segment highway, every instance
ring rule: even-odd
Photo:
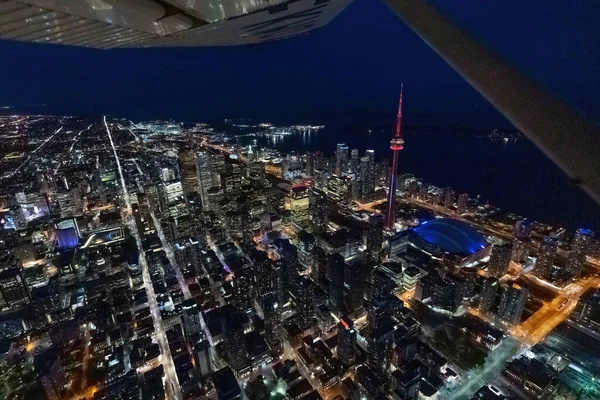
[[[122,214],[123,220],[129,229],[136,242],[139,255],[139,263],[142,270],[143,283],[148,297],[148,303],[153,321],[155,331],[154,336],[159,345],[162,356],[162,363],[164,368],[165,378],[165,392],[168,399],[182,400],[182,395],[181,390],[165,332],[164,323],[161,316],[152,283],[147,262],[138,230],[131,212],[131,206],[129,195],[119,159],[106,118],[104,115],[103,120],[116,162],[122,188],[126,209]]]
[[[552,330],[562,322],[567,320],[576,307],[578,298],[590,288],[600,286],[600,278],[594,277],[590,277],[571,284],[564,288],[562,292],[550,302],[544,303],[544,305],[524,322],[511,330],[511,334],[516,338],[530,345],[535,345],[545,338]]]

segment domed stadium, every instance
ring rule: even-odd
[[[427,221],[412,230],[419,236],[419,238],[423,241],[445,252],[460,256],[468,256],[481,250],[487,247],[489,244],[479,232],[466,223],[452,219],[444,218]]]

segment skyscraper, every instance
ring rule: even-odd
[[[498,279],[491,277],[484,280],[479,300],[479,307],[482,311],[487,312],[491,309],[495,301],[496,296],[499,286]]]
[[[462,193],[458,195],[457,206],[457,212],[458,214],[462,214],[466,212],[468,208],[469,196],[467,193]]]
[[[501,297],[498,313],[500,317],[511,324],[515,325],[520,324],[527,300],[529,290],[514,283],[504,287]]]
[[[11,252],[5,252],[0,254],[0,310],[15,309],[27,305],[31,300],[31,296],[24,277],[22,264],[18,258]]]
[[[314,316],[314,299],[309,279],[303,276],[298,280],[299,291],[296,300],[297,311],[299,326],[303,328],[310,326]]]
[[[558,239],[551,237],[546,237],[541,244],[535,266],[535,271],[537,275],[542,277],[546,279],[550,279],[552,271],[558,248]]]
[[[327,232],[328,212],[328,201],[326,195],[322,190],[315,188],[311,188],[309,192],[309,198],[312,230],[315,235],[322,235]]]
[[[235,277],[233,281],[235,303],[239,309],[245,312],[252,308],[252,304],[254,297],[255,284],[254,279],[254,272],[251,266],[249,265],[235,272]]]
[[[228,364],[235,370],[238,375],[244,373],[249,367],[249,363],[244,335],[244,329],[242,324],[237,319],[235,315],[226,315],[222,322],[225,341],[225,350]]]
[[[316,245],[316,240],[314,236],[303,230],[298,233],[297,244],[298,254],[298,258],[300,265],[307,269],[313,267],[314,263],[314,252]]]
[[[389,317],[385,317],[383,321],[376,327],[369,332],[367,341],[368,351],[368,358],[367,363],[370,369],[377,375],[381,377],[386,377],[391,358],[394,333],[393,325]]]
[[[334,173],[337,175],[341,175],[347,172],[348,166],[348,146],[343,143],[338,143],[336,150],[336,160]]]
[[[309,186],[298,185],[292,187],[285,198],[291,213],[291,222],[303,228],[307,228],[309,224]]]
[[[403,149],[404,141],[401,136],[402,106],[402,87],[401,89],[400,97],[397,115],[395,133],[390,143],[390,148],[393,154],[392,165],[390,170],[389,187],[385,227],[389,230],[393,230],[394,228],[396,217],[396,209],[395,198],[398,157],[398,153]]]
[[[272,262],[268,257],[266,252],[253,248],[248,252],[248,256],[253,263],[256,280],[255,294],[259,301],[270,292],[272,292],[272,267],[271,269]]]
[[[195,153],[191,148],[184,148],[179,151],[179,167],[181,180],[183,191],[186,196],[191,193],[198,191],[198,177]]]
[[[329,258],[329,291],[328,289],[329,297],[329,305],[333,313],[337,315],[341,313],[343,309],[344,278],[345,266],[345,262],[343,256],[339,254],[336,254]]]
[[[384,217],[379,214],[375,214],[370,216],[368,222],[366,232],[366,242],[367,252],[369,257],[376,262],[380,261],[383,242]]]
[[[497,277],[502,277],[508,272],[511,259],[512,251],[512,245],[509,243],[503,243],[501,244],[495,244],[493,245],[488,266],[488,271],[492,276]]]
[[[264,315],[265,331],[265,339],[271,351],[272,356],[279,356],[283,351],[283,346],[281,324],[281,306],[279,303],[275,294],[271,293],[264,297],[261,303]]]
[[[367,266],[361,262],[357,262],[355,260],[350,264],[345,266],[344,277],[344,287],[347,288],[347,294],[345,299],[343,311],[347,313],[361,313],[363,309],[363,304],[366,280],[367,278]]]
[[[338,359],[344,367],[348,367],[354,364],[356,357],[356,342],[357,334],[352,320],[345,316],[341,316],[337,325],[337,355]]]
[[[350,162],[349,171],[355,175],[358,171],[360,159],[359,161],[359,150],[357,149],[352,149],[351,151]]]
[[[447,188],[446,190],[445,188],[444,199],[444,208],[448,210],[452,208],[454,204],[455,194],[453,190],[449,188]]]
[[[528,238],[531,236],[532,228],[532,221],[531,221],[527,219],[522,219],[524,220],[519,220],[515,225],[513,232],[513,236],[519,238]]]
[[[571,250],[569,254],[567,267],[569,271],[574,278],[579,278],[586,260],[586,257],[590,252],[594,236],[594,232],[588,229],[578,229],[575,234],[571,247]]]

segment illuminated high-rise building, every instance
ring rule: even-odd
[[[568,258],[567,268],[574,278],[579,278],[586,260],[586,256],[590,253],[594,236],[594,232],[588,229],[579,229],[576,231]]]
[[[488,265],[488,270],[489,274],[495,277],[502,277],[508,272],[510,264],[512,252],[512,245],[509,243],[503,243],[501,244],[495,244],[493,245]]]
[[[351,152],[349,168],[349,172],[356,174],[358,171],[360,159],[359,161],[359,150],[357,149],[352,149]]]
[[[349,159],[348,154],[348,146],[343,143],[338,143],[336,148],[335,163],[335,168],[334,173],[337,175],[341,175],[347,172]]]
[[[235,272],[235,277],[233,281],[235,303],[239,309],[245,312],[251,309],[254,297],[255,285],[255,275],[252,267],[248,265]]]
[[[499,283],[498,279],[491,277],[484,279],[481,291],[479,301],[479,307],[482,311],[487,312],[491,309],[494,304],[496,297],[498,291]]]
[[[386,213],[385,229],[394,230],[394,227],[396,219],[396,200],[395,196],[396,188],[397,168],[399,152],[403,149],[404,143],[401,134],[402,110],[402,88],[401,90],[396,122],[395,134],[390,143],[390,148],[393,154],[392,161],[392,165],[390,171],[388,199]]]
[[[315,237],[311,234],[303,230],[298,233],[297,241],[298,259],[300,264],[306,269],[312,268],[314,264],[314,251],[316,247],[316,241]]]
[[[6,310],[15,309],[29,304],[31,300],[31,296],[24,277],[22,264],[18,258],[11,252],[0,253],[0,310]]]
[[[282,341],[283,334],[281,324],[281,305],[278,301],[277,296],[273,293],[266,295],[262,300],[261,305],[263,310],[265,327],[265,339],[271,351],[271,355],[275,357],[281,355],[283,351],[283,339]]]
[[[511,324],[516,325],[520,323],[523,315],[524,310],[526,305],[529,292],[528,289],[513,283],[504,287],[502,293],[498,313],[501,318]]]
[[[532,221],[531,221],[527,219],[522,219],[524,220],[519,220],[515,225],[513,232],[513,236],[517,238],[530,238],[532,230],[532,225],[533,225]]]
[[[300,185],[301,186],[293,186],[288,193],[286,199],[291,215],[291,222],[303,228],[307,228],[310,222],[309,219],[310,212],[309,211],[309,187]]]
[[[190,148],[184,148],[179,151],[178,158],[180,175],[183,191],[186,196],[191,193],[198,191],[198,177],[196,159],[195,152]]]
[[[448,188],[446,190],[445,188],[444,199],[444,208],[448,210],[452,209],[453,205],[454,205],[455,193],[452,189]]]
[[[466,193],[462,193],[458,195],[457,204],[457,213],[461,215],[467,211],[468,209],[469,195]]]
[[[344,277],[346,265],[343,256],[339,254],[336,254],[329,258],[328,270],[329,272],[329,285],[328,289],[329,299],[329,306],[334,314],[338,315],[343,312],[344,300]]]
[[[552,272],[558,248],[558,239],[551,237],[546,237],[540,246],[535,266],[535,271],[537,275],[547,279],[551,277]]]
[[[222,321],[222,328],[224,333],[226,358],[228,363],[236,372],[239,376],[248,370],[250,366],[249,362],[244,334],[244,327],[238,320],[235,315],[226,315]]]
[[[328,200],[326,194],[322,190],[315,188],[311,188],[309,192],[309,203],[311,219],[312,232],[316,235],[322,235],[327,232],[328,214]]]
[[[383,241],[384,217],[378,214],[370,215],[367,225],[366,232],[366,250],[369,257],[374,261],[379,262],[381,258],[381,256]]]
[[[337,325],[337,355],[338,359],[344,367],[352,366],[356,360],[357,333],[354,327],[352,320],[345,316],[341,316]]]

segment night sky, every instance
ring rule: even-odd
[[[413,33],[380,0],[357,0],[326,27],[301,37],[252,47],[100,50],[9,42],[0,42],[0,105],[14,105],[17,111],[28,111],[26,105],[45,104],[39,111],[54,114],[91,115],[110,114],[133,118],[171,118],[190,121],[231,117],[306,119],[312,115],[343,115],[394,114],[401,80],[405,83],[405,111],[407,124],[446,126],[487,127],[508,125],[499,115]],[[592,119],[600,122],[600,9],[596,0],[548,0],[544,1],[500,0],[491,1],[435,0],[437,6],[503,56]]]

